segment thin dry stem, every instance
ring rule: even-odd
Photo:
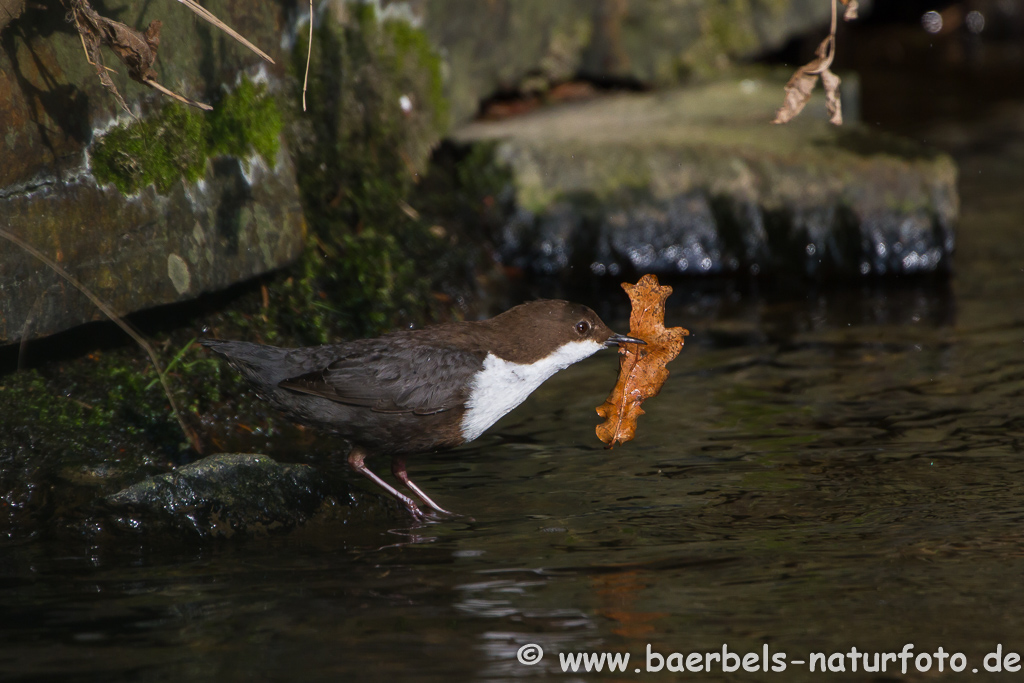
[[[161,364],[154,348],[143,337],[84,285],[51,259],[29,244],[6,230],[0,229],[0,236],[19,246],[43,263],[86,296],[94,305],[145,349],[156,371],[172,411],[188,441],[197,452],[202,453],[202,445],[196,433],[185,422],[173,397]]]
[[[193,0],[179,0],[177,1],[186,6],[203,19],[220,29],[261,57],[272,64],[275,63],[272,58],[218,18],[205,8]]]
[[[816,69],[806,73],[819,74],[829,69],[834,59],[837,25],[837,8],[838,0],[831,0],[831,23],[830,32],[828,38],[828,50],[823,63]]]
[[[309,0],[309,36],[307,54],[307,59],[304,78],[302,96],[302,105],[303,111],[306,111],[306,97],[308,78],[310,66],[312,42],[313,42],[313,1]]]
[[[79,33],[80,40],[83,47],[87,61],[91,66],[96,67],[102,68],[112,73],[117,73],[117,71],[113,69],[102,64],[98,64],[92,61],[90,57],[88,52],[88,48],[85,42],[85,38],[83,34]]]
[[[151,79],[147,79],[143,82],[150,87],[185,104],[198,108],[205,111],[213,111],[213,106],[193,100],[184,96],[178,94],[162,85],[156,81]]]

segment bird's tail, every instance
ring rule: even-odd
[[[289,349],[263,345],[248,342],[201,338],[198,342],[223,357],[255,386],[269,390],[277,387],[279,382],[302,373],[302,367],[296,367],[296,363],[290,359]]]

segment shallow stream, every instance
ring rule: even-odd
[[[749,289],[698,291],[692,281],[677,282],[667,322],[692,330],[662,394],[648,403],[636,441],[607,451],[594,435],[595,411],[614,381],[617,361],[609,352],[559,374],[470,448],[410,462],[410,474],[443,505],[466,516],[418,527],[391,515],[347,525],[308,528],[286,536],[188,546],[153,541],[80,550],[31,540],[0,545],[0,681],[518,680],[546,676],[570,681],[610,675],[563,674],[558,653],[630,653],[623,681],[649,677],[647,648],[658,654],[720,652],[784,654],[785,680],[818,680],[809,670],[811,653],[839,654],[850,680],[902,678],[900,659],[890,660],[886,673],[853,673],[850,652],[898,653],[912,643],[908,681],[939,676],[937,651],[962,654],[967,674],[995,650],[1024,653],[1024,244],[1024,106],[1008,104],[963,135],[1006,121],[998,144],[951,143],[961,165],[963,203],[954,274],[949,281],[871,283],[860,288],[765,295]],[[759,672],[723,673],[719,660],[705,680],[783,680],[747,659]],[[528,643],[543,647],[544,657],[531,666],[516,655]]]

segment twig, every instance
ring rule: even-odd
[[[206,111],[213,111],[213,106],[187,98],[174,92],[152,79],[144,79],[144,83],[150,87],[183,103],[200,109]]]
[[[311,56],[311,51],[313,39],[313,0],[309,0],[309,36],[307,54],[307,60],[304,77],[302,97],[302,103],[303,111],[306,111],[306,95]]]
[[[184,356],[186,352],[190,349],[195,342],[197,338],[193,337],[189,342],[185,344],[168,364],[164,370],[165,375],[169,374]],[[146,386],[144,390],[148,391],[158,380],[154,379]]]
[[[820,75],[823,72],[829,69],[834,59],[837,27],[837,10],[838,0],[831,0],[831,24],[829,36],[827,37],[828,45],[828,50],[823,62],[817,69],[807,71],[807,73]]]
[[[105,20],[93,10],[86,0],[71,0],[65,4],[68,8],[72,20],[79,34],[88,63],[94,67],[98,78],[102,86],[108,90],[126,113],[133,118],[137,118],[124,100],[110,76],[108,71],[114,72],[103,64],[100,47],[103,41],[101,26]]]
[[[157,373],[172,411],[188,441],[198,453],[202,453],[202,445],[196,433],[185,422],[173,397],[155,350],[144,338],[85,286],[47,256],[20,238],[0,228],[0,236],[19,246],[39,260],[81,292],[110,319],[145,349]]]
[[[95,67],[99,67],[116,74],[117,71],[102,64],[97,64],[92,61],[89,55],[88,48],[86,45],[85,40],[84,34],[79,33],[80,38],[87,60],[90,65]]]
[[[206,9],[193,0],[179,0],[177,1],[186,6],[203,19],[220,29],[236,40],[273,65],[275,61],[267,54],[253,44]]]

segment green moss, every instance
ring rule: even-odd
[[[277,288],[273,314],[265,324],[267,334],[295,336],[304,343],[316,343],[336,338],[374,335],[396,326],[418,324],[447,314],[438,291],[454,274],[448,266],[451,245],[423,212],[416,188],[423,183],[431,153],[447,126],[448,105],[443,93],[440,59],[423,32],[400,19],[379,20],[373,3],[346,3],[346,14],[338,23],[324,22],[315,35],[306,112],[295,111],[289,129],[297,132],[292,142],[310,235],[310,248],[293,277]],[[305,69],[306,46],[303,35],[293,54],[292,72],[300,83]]]
[[[6,418],[12,426],[20,422],[40,423],[47,429],[61,430],[71,433],[81,432],[90,425],[99,425],[108,424],[113,417],[109,411],[62,396],[53,394],[42,376],[37,371],[28,371],[4,378],[4,385],[0,393],[5,409]]]
[[[139,120],[121,124],[95,140],[91,150],[91,166],[96,179],[102,184],[112,183],[124,194],[134,194],[151,184],[161,193],[167,193],[181,178],[193,183],[203,176],[208,158],[220,155],[231,155],[245,159],[253,150],[273,165],[279,148],[279,137],[282,125],[281,116],[274,98],[267,93],[265,85],[256,85],[244,77],[239,86],[220,101],[212,112],[205,114],[198,110],[175,102],[169,103],[156,113]]]
[[[727,0],[723,2],[709,3],[698,13],[701,28],[700,37],[686,52],[680,65],[683,72],[703,78],[713,77],[731,64],[732,60],[756,48],[759,44],[753,14],[756,3],[751,0]],[[779,9],[773,5],[770,10],[777,13]]]
[[[424,32],[404,21],[393,20],[384,23],[384,27],[394,46],[397,72],[402,73],[409,69],[419,71],[422,82],[421,92],[438,135],[443,134],[447,127],[449,112],[449,104],[444,92],[441,57],[434,50]]]
[[[122,350],[94,353],[73,363],[15,373],[0,378],[0,410],[3,414],[6,433],[25,436],[40,452],[88,459],[95,454],[105,458],[117,453],[132,452],[133,457],[163,453],[172,456],[188,445],[171,411],[155,370],[141,349],[129,347]],[[241,376],[225,364],[205,351],[191,339],[185,342],[163,344],[158,350],[180,409],[196,420],[215,406],[220,410],[227,398],[246,394],[245,386]],[[0,445],[0,464],[6,450],[15,446],[17,440]]]
[[[231,155],[243,159],[254,150],[273,167],[279,150],[282,118],[274,98],[267,93],[265,85],[257,85],[244,77],[238,87],[222,100],[209,115],[210,130],[209,139],[211,155]]]
[[[298,111],[299,92],[291,102],[289,127],[309,231],[308,247],[301,261],[286,274],[268,283],[269,308],[248,303],[230,316],[232,324],[246,328],[248,335],[269,343],[322,343],[344,337],[369,336],[398,326],[451,316],[451,303],[462,295],[455,290],[475,288],[470,247],[447,230],[430,206],[440,204],[421,192],[431,153],[447,128],[449,107],[443,91],[442,61],[423,32],[400,18],[380,19],[373,3],[345,4],[346,15],[339,23],[324,22],[315,37],[306,112]],[[144,121],[116,129],[94,144],[94,169],[103,182],[113,182],[124,192],[137,192],[151,182],[148,176],[132,175],[112,160],[128,159],[127,170],[146,165],[125,152],[121,141],[129,136],[153,146],[152,128],[172,116],[187,116],[193,123],[192,172],[187,176],[172,164],[157,189],[166,192],[181,178],[200,177],[210,156],[228,154],[244,159],[254,151],[274,164],[284,117],[264,87],[245,79],[207,115],[170,105]],[[292,70],[297,83],[302,81],[306,55],[305,34],[293,54]],[[172,158],[183,150],[156,140]]]
[[[94,175],[101,184],[113,183],[123,194],[134,194],[144,187],[153,185],[161,192],[167,192],[181,177],[193,182],[203,176],[207,155],[207,128],[204,118],[198,111],[177,103],[166,105],[157,115],[117,126],[95,142],[91,151],[91,164]]]

